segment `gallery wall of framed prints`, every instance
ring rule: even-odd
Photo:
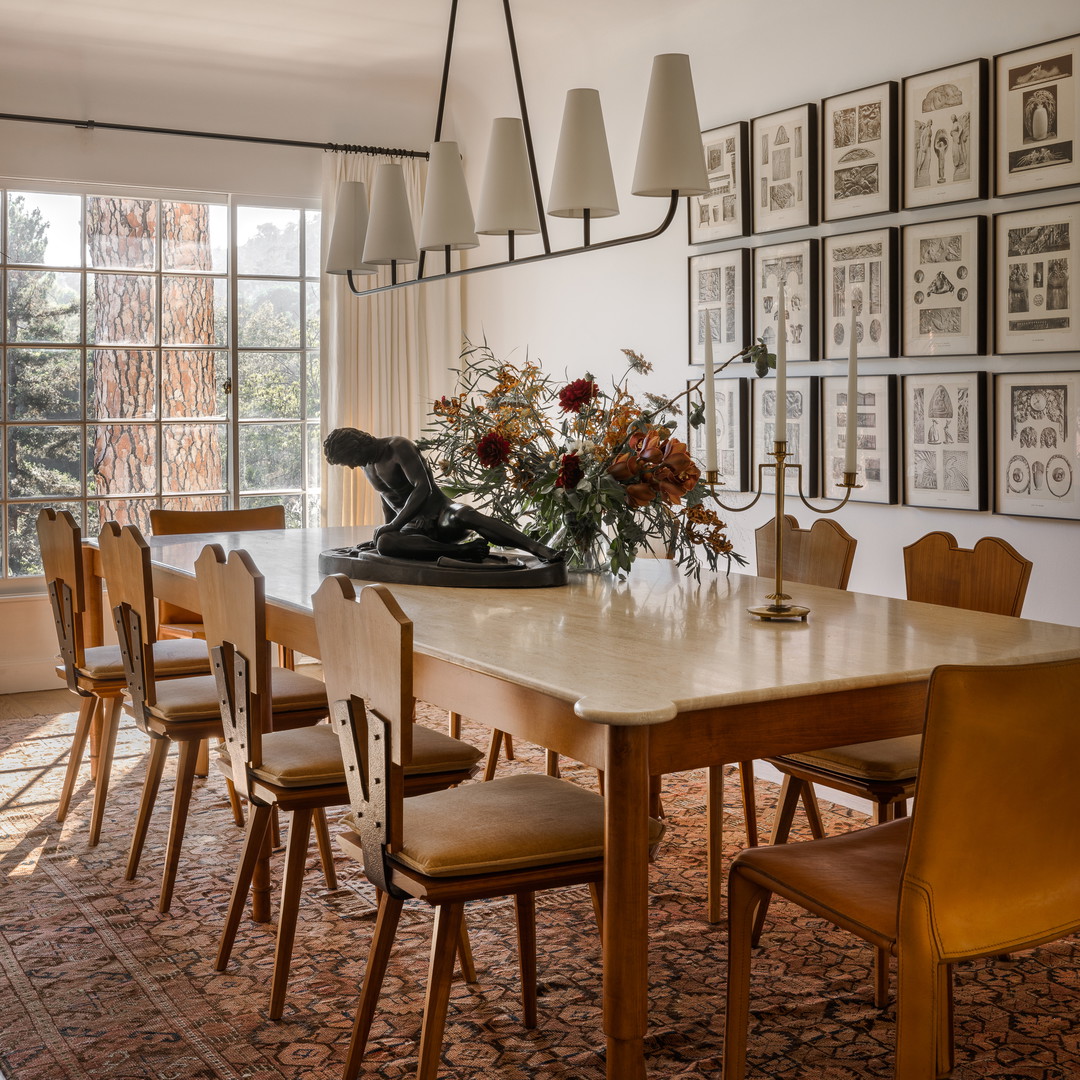
[[[758,339],[777,351],[778,285],[783,280],[786,302],[788,385],[787,440],[804,468],[803,490],[841,499],[848,386],[835,367],[816,378],[803,364],[849,360],[853,314],[858,361],[857,456],[861,487],[850,492],[853,501],[1080,521],[1080,32],[1066,36],[905,76],[702,131],[711,187],[709,195],[690,200],[689,361],[703,363],[705,326],[712,325],[717,365]],[[718,413],[724,411],[725,452],[739,483],[757,489],[757,464],[770,461],[776,406],[773,377],[747,379],[731,370],[716,378]]]

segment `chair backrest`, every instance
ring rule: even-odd
[[[156,686],[153,651],[157,639],[150,548],[135,525],[120,526],[115,520],[104,523],[98,539],[102,569],[106,585],[136,719],[140,726],[145,723],[145,708],[156,703]]]
[[[64,666],[67,685],[78,692],[77,669],[84,663],[84,631],[82,615],[86,608],[85,578],[80,527],[69,512],[44,507],[37,517],[37,531],[46,584],[52,606],[59,647]]]
[[[1076,828],[1073,765],[1080,757],[1080,658],[1060,661],[1006,666],[940,667],[931,675],[909,850],[901,894],[900,939],[933,941],[946,957],[1011,951],[1015,943],[1035,944],[1070,934],[1080,923],[1080,829]]]
[[[782,522],[783,576],[786,581],[843,589],[847,586],[858,541],[831,519],[819,518],[810,529],[801,529],[792,515],[785,515]],[[755,531],[758,576],[769,576],[775,574],[776,560],[775,517]]]
[[[371,585],[362,589],[358,599],[351,581],[341,574],[326,577],[312,599],[332,720],[342,741],[343,759],[354,809],[359,811],[380,771],[379,764],[386,764],[385,795],[389,825],[386,841],[392,851],[401,844],[400,813],[393,812],[403,798],[403,766],[411,760],[414,700],[412,694],[413,626],[385,585]],[[369,755],[376,735],[389,735],[389,753],[383,763]],[[385,736],[379,746],[387,746]]]
[[[174,510],[155,508],[150,510],[150,523],[151,535],[157,536],[227,532],[263,531],[286,528],[285,506],[279,504],[270,506],[220,510]],[[200,623],[201,615],[162,600],[159,607],[159,618],[162,623]]]
[[[948,532],[937,531],[930,533],[904,548],[905,577],[908,599],[991,613],[1020,616],[1033,564],[1004,540],[994,537],[983,537],[970,549],[958,548],[956,539]]]
[[[273,706],[271,676],[270,644],[266,637],[265,581],[249,554],[242,550],[232,550],[227,556],[220,545],[206,545],[196,561],[195,568],[207,642],[218,687],[226,745],[229,751],[234,781],[243,795],[247,794],[247,768],[262,765],[262,732],[271,730]]]

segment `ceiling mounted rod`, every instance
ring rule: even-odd
[[[421,225],[418,273],[412,280],[398,281],[396,271],[400,263],[417,261],[415,235],[408,236],[407,221],[397,220],[392,231],[381,227],[382,208],[373,200],[369,217],[355,210],[335,215],[331,246],[325,271],[346,275],[351,292],[360,296],[502,268],[619,246],[656,238],[672,224],[680,198],[709,191],[689,57],[671,53],[654,58],[632,190],[634,195],[666,198],[670,202],[661,224],[648,231],[593,243],[591,220],[619,213],[598,94],[595,90],[570,90],[560,136],[549,214],[582,218],[582,244],[555,251],[551,249],[509,0],[502,1],[521,118],[496,118],[475,223],[456,143],[441,142],[459,0],[452,0],[432,152]],[[478,233],[507,236],[507,259],[451,269],[451,252],[478,246]],[[371,244],[361,235],[346,243],[336,243],[340,225],[364,228],[369,221],[382,246]],[[373,273],[378,263],[392,266],[391,283],[362,289],[357,278]],[[518,258],[515,247],[518,236],[540,232],[543,252]],[[425,275],[426,250],[443,252],[444,273]],[[435,149],[439,150],[439,169],[435,168]]]

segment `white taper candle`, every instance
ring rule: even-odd
[[[786,305],[784,285],[782,279],[778,286],[777,303],[778,307],[776,355],[776,420],[774,437],[776,441],[786,441],[787,407],[786,388]]]
[[[858,398],[857,391],[857,328],[855,307],[852,296],[851,302],[848,376],[847,377],[847,398],[845,460],[844,471],[848,473],[856,472],[857,426]]]
[[[704,363],[705,367],[703,389],[705,417],[705,462],[707,471],[717,471],[717,427],[711,313],[708,309],[704,309]]]

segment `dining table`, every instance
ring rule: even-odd
[[[648,1021],[648,814],[651,776],[705,768],[713,778],[729,763],[859,741],[918,733],[922,727],[928,676],[937,665],[1014,663],[1080,657],[1080,628],[807,585],[792,585],[797,602],[811,609],[806,621],[762,621],[747,612],[773,590],[773,579],[704,570],[698,579],[667,559],[639,559],[627,575],[571,574],[567,586],[543,588],[451,588],[393,584],[388,586],[414,626],[414,693],[417,698],[603,770],[605,795],[602,985],[608,1080],[646,1080],[645,1039]],[[207,542],[248,551],[266,579],[267,638],[315,658],[320,655],[310,599],[320,582],[319,554],[369,537],[370,528],[311,528],[277,531],[150,537],[155,593],[168,601],[199,610],[193,564]],[[709,856],[716,868],[721,844],[713,839]],[[721,902],[718,894],[709,903],[714,918]]]

